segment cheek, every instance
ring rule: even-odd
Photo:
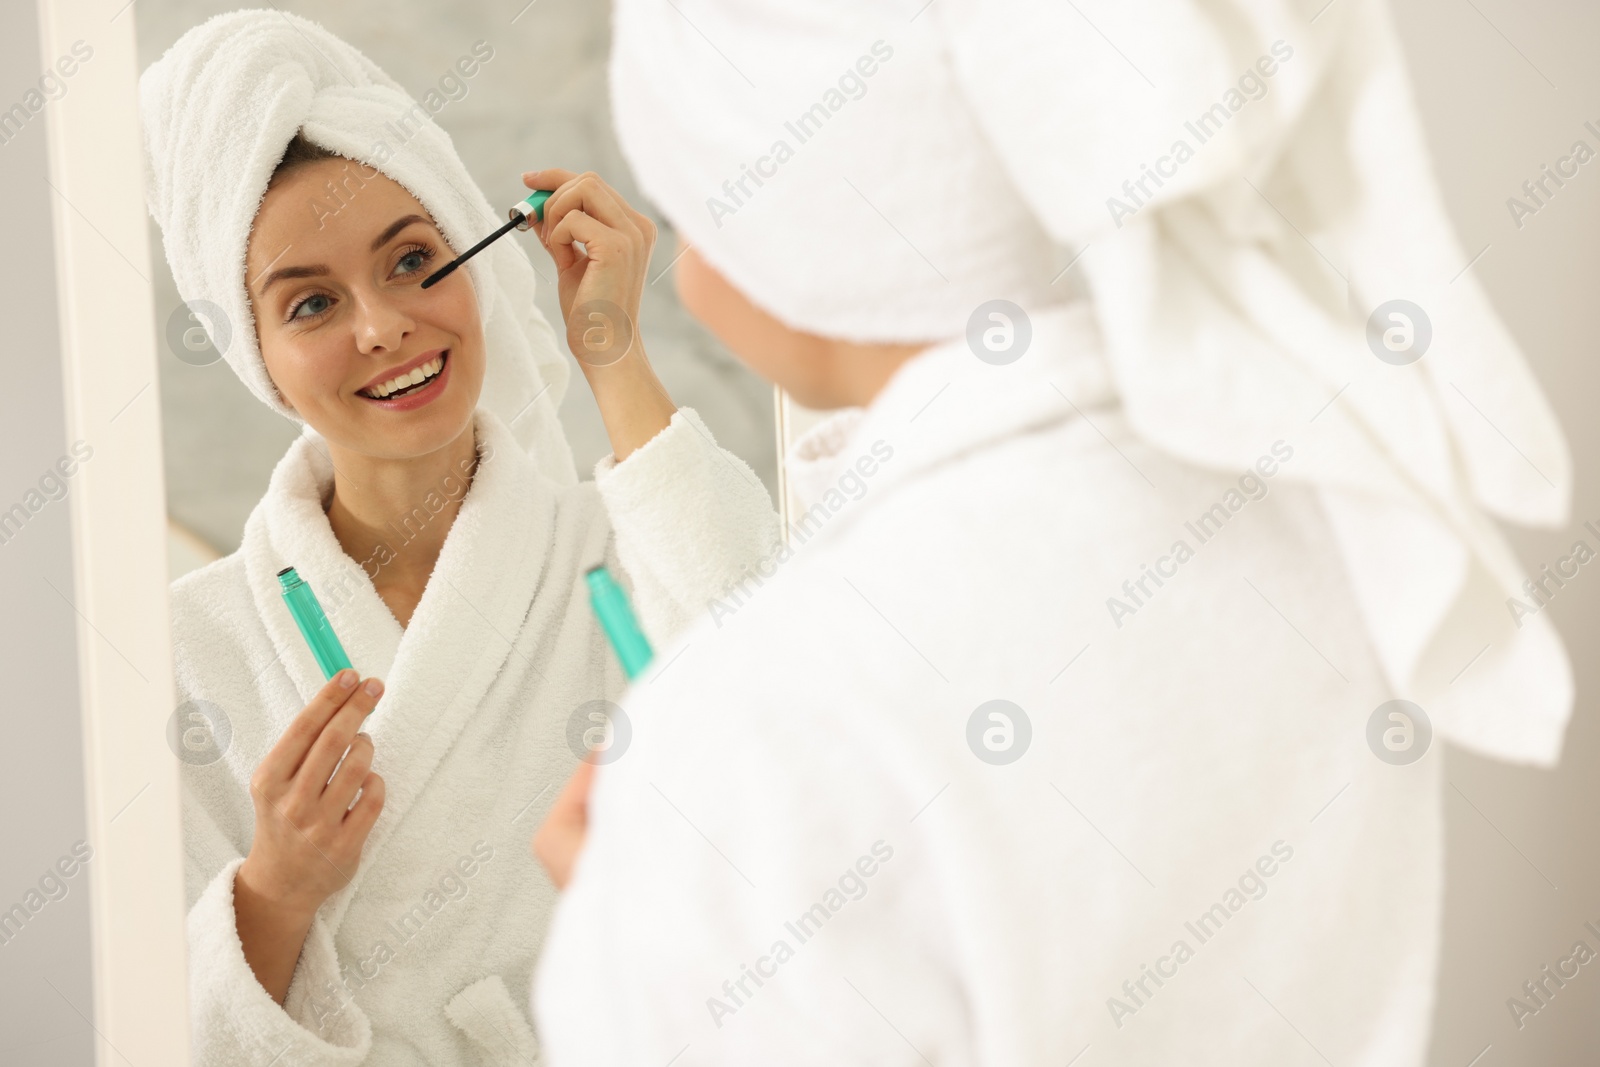
[[[430,297],[430,291],[416,291],[418,299],[427,302],[417,308],[416,317],[419,325],[427,327],[431,336],[445,335],[438,342],[450,345],[453,366],[451,391],[462,402],[472,406],[478,402],[487,370],[488,356],[483,325],[475,293],[470,285],[462,285],[436,297]],[[465,270],[457,273],[465,278]]]
[[[318,338],[315,333],[300,335],[274,330],[261,342],[262,356],[270,377],[288,403],[303,413],[307,406],[315,406],[315,397],[338,391],[345,378],[340,346]]]
[[[470,343],[481,342],[483,334],[482,324],[475,292],[469,284],[457,288],[450,293],[447,301],[433,316],[440,327]]]
[[[711,329],[712,325],[708,318],[709,313],[707,294],[709,272],[705,270],[698,256],[691,252],[683,255],[673,272],[675,289],[679,300],[683,307],[700,322]]]
[[[755,307],[746,297],[691,252],[684,256],[675,270],[675,285],[680,301],[687,310],[745,364],[768,381],[787,386],[806,376],[813,369],[804,357],[803,337]]]

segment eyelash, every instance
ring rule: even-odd
[[[415,271],[406,272],[406,275],[415,275],[426,269],[437,254],[432,246],[421,242],[408,245],[401,249],[399,260],[403,260],[413,255],[419,256],[423,264]],[[297,300],[288,308],[285,320],[286,324],[294,324],[297,320],[297,311],[308,301],[324,294],[312,292]],[[326,311],[298,319],[301,323],[313,321],[327,312]]]

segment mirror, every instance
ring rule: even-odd
[[[480,323],[462,270],[425,295],[410,285],[466,249],[436,246],[432,218],[401,229],[381,229],[422,203],[388,177],[343,159],[314,159],[280,169],[253,224],[248,268],[256,318],[254,332],[276,385],[327,438],[306,448],[310,435],[270,409],[236,375],[225,354],[247,328],[215,304],[184,301],[164,259],[150,265],[157,338],[170,577],[206,582],[205,593],[175,594],[173,612],[201,611],[248,586],[265,617],[277,600],[243,572],[259,552],[296,569],[321,604],[317,625],[335,633],[332,655],[388,688],[346,759],[382,776],[382,793],[362,779],[350,820],[381,795],[381,813],[356,852],[310,856],[292,835],[264,855],[262,821],[290,805],[289,794],[255,796],[254,841],[236,875],[224,866],[252,835],[240,816],[251,761],[264,768],[278,750],[278,732],[323,679],[294,670],[298,637],[218,645],[206,654],[240,657],[236,679],[202,670],[204,678],[182,693],[169,738],[193,793],[184,803],[190,913],[237,925],[249,970],[217,962],[284,1005],[253,1004],[273,1043],[292,1041],[290,1015],[315,1037],[345,1047],[356,1042],[367,1015],[374,1025],[373,1060],[404,1045],[434,1058],[475,1050],[488,1056],[509,1017],[520,1052],[533,963],[549,898],[519,909],[531,917],[507,922],[498,912],[542,878],[526,844],[574,762],[561,753],[538,768],[515,762],[502,771],[457,754],[488,739],[478,731],[486,705],[508,700],[506,678],[526,672],[535,715],[567,730],[575,758],[598,728],[608,743],[625,744],[626,712],[610,700],[621,681],[575,681],[587,668],[575,658],[535,661],[545,643],[561,644],[564,620],[540,622],[542,600],[502,617],[494,606],[506,591],[531,594],[509,570],[526,557],[489,555],[488,544],[463,573],[452,570],[434,514],[458,516],[468,486],[480,483],[464,456],[460,468],[433,479],[437,492],[372,498],[372,511],[341,497],[327,516],[273,511],[265,521],[323,527],[247,535],[247,527],[285,453],[327,462],[346,493],[377,467],[341,466],[358,452],[348,407],[318,407],[327,378],[297,377],[303,356],[358,365],[387,377],[398,361],[440,353],[415,371],[438,376],[441,408],[470,386],[475,349],[487,363],[481,405],[496,385],[494,322]],[[310,47],[338,53],[341,41],[392,75],[453,143],[470,180],[496,205],[522,199],[524,171],[554,167],[598,173],[626,204],[648,211],[609,129],[605,76],[609,41],[605,6],[529,7],[465,17],[453,8],[417,4],[394,35],[371,9],[323,9],[305,12],[339,40]],[[677,241],[657,217],[658,236],[644,279],[639,338],[673,403],[693,410],[730,455],[748,459],[755,472],[740,475],[770,499],[778,482],[772,389],[738,363],[680,307],[672,277]],[[384,308],[406,308],[410,337],[399,328],[357,356],[339,306],[356,309],[345,249],[378,236]],[[558,410],[580,480],[619,448],[597,399],[599,384],[560,347],[572,373]],[[147,69],[204,16],[232,6],[144,0],[129,13],[137,22],[138,68]],[[556,263],[532,232],[514,230],[481,255],[504,278],[514,244],[532,262],[538,310],[564,342]],[[445,779],[504,783],[482,795],[483,817],[448,826],[429,814]],[[544,552],[565,560],[561,534],[499,531],[502,547],[532,543],[530,557],[544,569],[536,582],[546,602],[576,578],[538,560]],[[449,986],[436,964],[442,937],[451,944],[484,940],[477,981]],[[417,998],[443,1009],[455,1028],[396,1033],[394,997]],[[400,117],[382,127],[402,158],[433,160],[434,144]],[[415,663],[417,641],[433,641],[432,664],[462,656],[460,673],[431,678]],[[431,550],[439,561],[408,599],[395,578]],[[464,669],[486,644],[510,671],[491,681]],[[203,994],[190,1003],[197,1019],[228,1013],[237,993]],[[207,630],[178,625],[174,652],[181,666]],[[238,552],[240,571],[214,582],[197,572]],[[292,46],[318,32],[303,23],[268,24]],[[550,725],[517,727],[524,757]],[[232,884],[232,902],[210,907],[217,877]],[[331,544],[327,524],[349,519],[336,529],[338,561],[315,551]],[[307,264],[332,264],[331,277],[299,279]],[[430,692],[435,705],[408,706],[409,694]],[[317,898],[301,905],[301,878],[313,883]],[[148,232],[155,251],[164,235],[153,219]],[[333,953],[317,958],[319,938],[332,938]],[[480,429],[479,466],[490,456]],[[546,641],[523,638],[545,624]],[[440,760],[438,770],[418,771],[424,760]]]

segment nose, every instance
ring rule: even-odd
[[[400,349],[406,337],[415,327],[414,320],[399,304],[380,291],[364,290],[352,294],[352,301],[354,305],[353,328],[358,351],[363,354],[392,353]]]

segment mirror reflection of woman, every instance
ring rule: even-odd
[[[527,188],[556,189],[533,231],[554,262],[568,342],[595,396],[614,452],[580,485],[555,413],[568,368],[533,300],[533,269],[511,236],[425,291],[420,284],[496,221],[444,134],[426,121],[407,144],[377,148],[376,130],[416,105],[364,56],[312,23],[276,12],[240,11],[189,31],[140,81],[152,205],[181,296],[214,304],[234,327],[223,356],[266,404],[304,424],[247,523],[240,550],[172,586],[178,699],[208,722],[215,743],[183,767],[193,1033],[197,1064],[529,1063],[538,1051],[527,1015],[528,977],[555,894],[526,851],[526,839],[596,727],[621,740],[627,724],[602,701],[620,694],[623,678],[588,607],[583,572],[604,562],[629,585],[646,631],[659,642],[676,635],[747,566],[775,551],[778,525],[763,487],[744,463],[718,448],[698,415],[674,405],[652,371],[635,323],[656,229],[597,175],[547,169],[522,175]],[[314,586],[354,666],[324,680],[278,593],[277,572],[291,565]]]

